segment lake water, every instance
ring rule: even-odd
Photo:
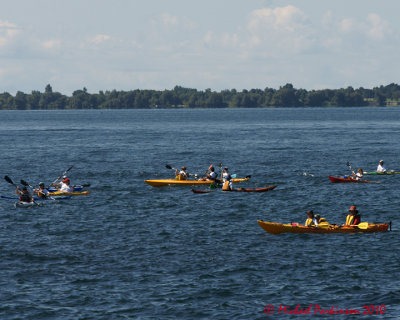
[[[367,171],[375,170],[381,158],[388,169],[400,170],[400,108],[297,108],[293,109],[101,110],[38,111],[0,111],[0,139],[3,152],[0,158],[1,176],[9,175],[16,183],[23,179],[32,184],[53,182],[66,168],[74,165],[68,174],[73,184],[91,183],[90,195],[65,201],[47,201],[40,207],[14,209],[13,200],[0,199],[0,298],[0,319],[330,319],[400,319],[399,193],[400,175],[370,176],[370,180],[382,182],[367,184],[332,184],[327,176],[349,174],[348,160],[354,168],[360,167]],[[251,175],[251,180],[239,186],[251,188],[278,185],[275,190],[265,193],[225,193],[193,194],[188,187],[153,188],[144,183],[145,179],[172,178],[173,172],[164,165],[175,167],[187,166],[189,172],[202,174],[212,163],[217,166],[221,163],[240,177]],[[343,224],[350,205],[356,205],[364,222],[393,222],[392,232],[369,234],[352,234],[306,235],[292,234],[270,235],[258,227],[257,220],[286,223],[295,222],[304,223],[306,210],[312,209],[332,223]],[[315,313],[318,306],[324,309],[365,311],[365,306],[378,306],[373,315],[334,315]],[[14,187],[4,180],[0,185],[0,195],[13,197]],[[284,312],[297,307],[311,310],[309,315],[291,315]]]

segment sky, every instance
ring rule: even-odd
[[[110,90],[131,90],[140,89],[169,90],[177,86],[211,91],[277,88],[291,82],[294,87],[309,90],[345,88],[349,86],[369,88],[400,82],[400,35],[400,0],[292,0],[205,0],[199,1],[177,0],[34,0],[0,0],[0,91],[14,94],[18,91],[29,93],[34,90],[43,91],[48,83],[54,90],[70,96],[73,91],[86,88],[89,93]]]

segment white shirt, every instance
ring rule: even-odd
[[[72,193],[73,191],[73,187],[66,184],[62,182],[60,184],[60,188],[59,190],[63,192],[65,192]]]
[[[188,178],[188,172],[183,170],[182,169],[179,173],[179,175],[180,175],[184,178]]]
[[[386,170],[384,166],[380,164],[379,164],[376,171],[379,172],[386,172]]]
[[[209,175],[211,179],[216,179],[217,177],[217,176],[216,172],[210,172]]]

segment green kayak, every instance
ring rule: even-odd
[[[400,172],[398,171],[390,170],[392,171],[380,172],[375,171],[365,172],[364,170],[363,174],[366,175],[387,175],[400,174]]]

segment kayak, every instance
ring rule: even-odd
[[[15,208],[26,208],[35,206],[39,206],[39,204],[35,202],[30,202],[18,201],[14,203]]]
[[[268,187],[253,189],[242,188],[238,188],[230,191],[234,192],[266,192],[274,189],[278,186],[275,185],[273,186]],[[215,191],[207,190],[198,190],[192,189],[192,192],[197,194],[202,193],[208,193],[213,192]],[[230,192],[228,191],[223,191],[226,192]]]
[[[400,174],[400,172],[396,171],[389,171],[383,172],[371,171],[369,172],[364,172],[364,175],[389,175]]]
[[[89,191],[84,191],[74,192],[68,193],[70,192],[54,191],[56,192],[51,192],[50,191],[49,196],[79,196],[88,195],[89,193]]]
[[[377,181],[359,180],[353,179],[355,178],[343,177],[338,177],[328,176],[332,183],[371,183],[373,182],[378,183]]]
[[[196,185],[209,185],[215,182],[211,180],[200,181],[202,180],[186,180],[166,179],[160,179],[158,180],[144,180],[145,182],[151,186],[155,187],[159,187],[171,185],[187,186]],[[249,176],[245,178],[235,178],[231,181],[235,183],[248,181],[251,177]]]
[[[78,186],[73,186],[73,188],[74,192],[78,192],[83,190],[83,186],[77,185]],[[59,190],[56,188],[49,187],[47,190],[50,192],[55,192]]]
[[[390,223],[379,224],[375,224],[371,223],[365,228],[361,228],[356,225],[354,226],[344,226],[330,225],[326,228],[312,227],[307,227],[303,225],[291,224],[287,224],[275,223],[259,220],[257,221],[261,228],[268,232],[272,234],[289,233],[360,233],[358,232],[367,233],[380,232],[387,231],[389,227]]]

